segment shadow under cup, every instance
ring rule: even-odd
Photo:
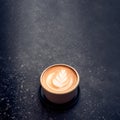
[[[68,65],[64,64],[55,64],[51,66],[50,66],[43,71],[40,77],[40,83],[41,87],[40,88],[40,92],[42,100],[42,102],[52,104],[62,105],[65,104],[72,104],[72,102],[70,101],[76,102],[79,95],[79,84],[80,80],[78,72],[72,67]]]

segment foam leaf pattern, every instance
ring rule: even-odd
[[[65,70],[61,70],[58,75],[57,75],[55,79],[53,79],[53,85],[57,86],[55,87],[60,87],[64,86],[64,84],[67,80],[67,74]]]
[[[66,70],[60,70],[59,73],[58,71],[56,75],[56,73],[52,73],[49,77],[48,75],[47,84],[50,89],[56,90],[54,91],[63,91],[71,87],[71,86],[73,82],[74,81],[70,78],[69,77],[69,76]]]

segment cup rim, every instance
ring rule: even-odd
[[[55,64],[51,65],[44,69],[41,75],[40,76],[40,84],[44,90],[50,93],[60,95],[67,94],[75,90],[79,84],[80,82],[80,77],[76,69],[69,65],[60,63],[59,64]],[[67,67],[73,70],[75,73],[77,77],[77,81],[75,85],[76,86],[72,86],[74,87],[70,90],[66,92],[62,93],[53,92],[46,89],[42,83],[42,78],[44,74],[48,69],[53,67],[56,66],[61,66],[59,65]]]

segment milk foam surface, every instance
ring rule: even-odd
[[[69,91],[76,85],[77,81],[77,76],[75,72],[75,70],[74,72],[71,68],[64,66],[54,66],[52,67],[47,69],[44,73],[42,77],[42,83],[45,89],[47,89],[49,91],[56,93],[64,93]]]

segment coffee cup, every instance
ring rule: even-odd
[[[63,104],[68,102],[72,100],[77,94],[77,87],[79,86],[80,78],[78,72],[72,67],[68,65],[64,64],[56,64],[52,65],[46,68],[42,73],[40,77],[40,84],[43,90],[43,92],[46,98],[51,102],[57,104]]]

